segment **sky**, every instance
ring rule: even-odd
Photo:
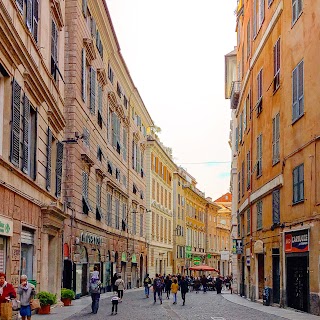
[[[174,162],[188,171],[198,182],[197,187],[214,200],[229,191],[231,150],[228,143],[231,117],[230,102],[224,98],[224,55],[232,51],[236,43],[236,18],[234,14],[237,0],[106,0],[122,53],[134,82],[155,125],[161,128],[160,139],[165,146],[172,148]]]

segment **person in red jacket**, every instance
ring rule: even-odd
[[[0,304],[3,303],[7,302],[10,299],[16,298],[16,292],[12,284],[8,283],[6,280],[6,276],[4,273],[0,273]]]

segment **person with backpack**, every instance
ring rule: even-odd
[[[160,275],[156,274],[153,284],[154,298],[154,303],[156,303],[156,296],[158,293],[158,297],[160,301],[160,304],[162,304],[162,287],[163,289],[162,281],[159,276]]]
[[[181,277],[180,286],[181,294],[183,302],[183,305],[185,305],[186,293],[189,291],[188,286],[188,282],[185,278],[184,276]]]
[[[150,278],[149,275],[150,274],[146,274],[145,278],[144,279],[144,285],[146,298],[149,298],[150,288],[151,283],[152,283]]]
[[[171,298],[170,297],[171,288],[172,282],[171,278],[168,276],[167,276],[164,282],[166,295],[167,295],[167,299]]]
[[[92,312],[92,313],[97,314],[97,312],[99,308],[99,304],[101,287],[101,281],[98,279],[91,279],[90,284],[89,291],[91,295],[92,301],[92,306],[91,304]]]
[[[122,302],[123,294],[125,286],[123,279],[121,279],[121,275],[119,275],[117,281],[116,279],[115,285],[118,289],[118,292],[119,302]]]

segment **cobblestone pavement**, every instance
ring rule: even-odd
[[[148,300],[143,296],[142,290],[137,291],[125,292],[123,302],[118,305],[118,314],[111,316],[111,303],[110,298],[100,300],[100,307],[97,314],[91,314],[91,308],[89,305],[73,316],[66,319],[69,320],[89,319],[102,320],[108,318],[119,320],[140,319],[149,320],[189,319],[228,320],[254,320],[258,319],[269,320],[285,319],[284,318],[230,302],[221,295],[217,295],[216,292],[199,293],[191,292],[187,294],[186,301],[186,305],[182,307],[182,302],[180,293],[178,293],[178,303],[173,305],[172,297],[170,300],[164,299],[162,306],[159,301],[154,305],[152,294]]]

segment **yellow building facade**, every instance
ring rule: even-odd
[[[320,190],[319,175],[319,129],[317,125],[320,115],[317,103],[320,92],[316,89],[319,77],[315,64],[319,42],[314,36],[320,25],[318,2],[273,0],[275,1],[239,1],[237,12],[237,66],[229,96],[235,116],[233,157],[237,158],[236,188],[233,197],[237,199],[237,238],[242,240],[243,246],[242,254],[238,256],[238,279],[240,294],[254,300],[263,299],[263,289],[267,286],[271,288],[271,302],[319,315],[319,266],[318,262],[319,242],[319,200]]]
[[[165,275],[172,274],[173,270],[173,180],[173,172],[177,169],[172,159],[171,149],[164,146],[159,140],[155,133],[149,133],[146,144],[147,194],[147,206],[148,210],[147,221],[147,249],[148,255],[147,266],[147,270],[152,278],[157,274]]]

